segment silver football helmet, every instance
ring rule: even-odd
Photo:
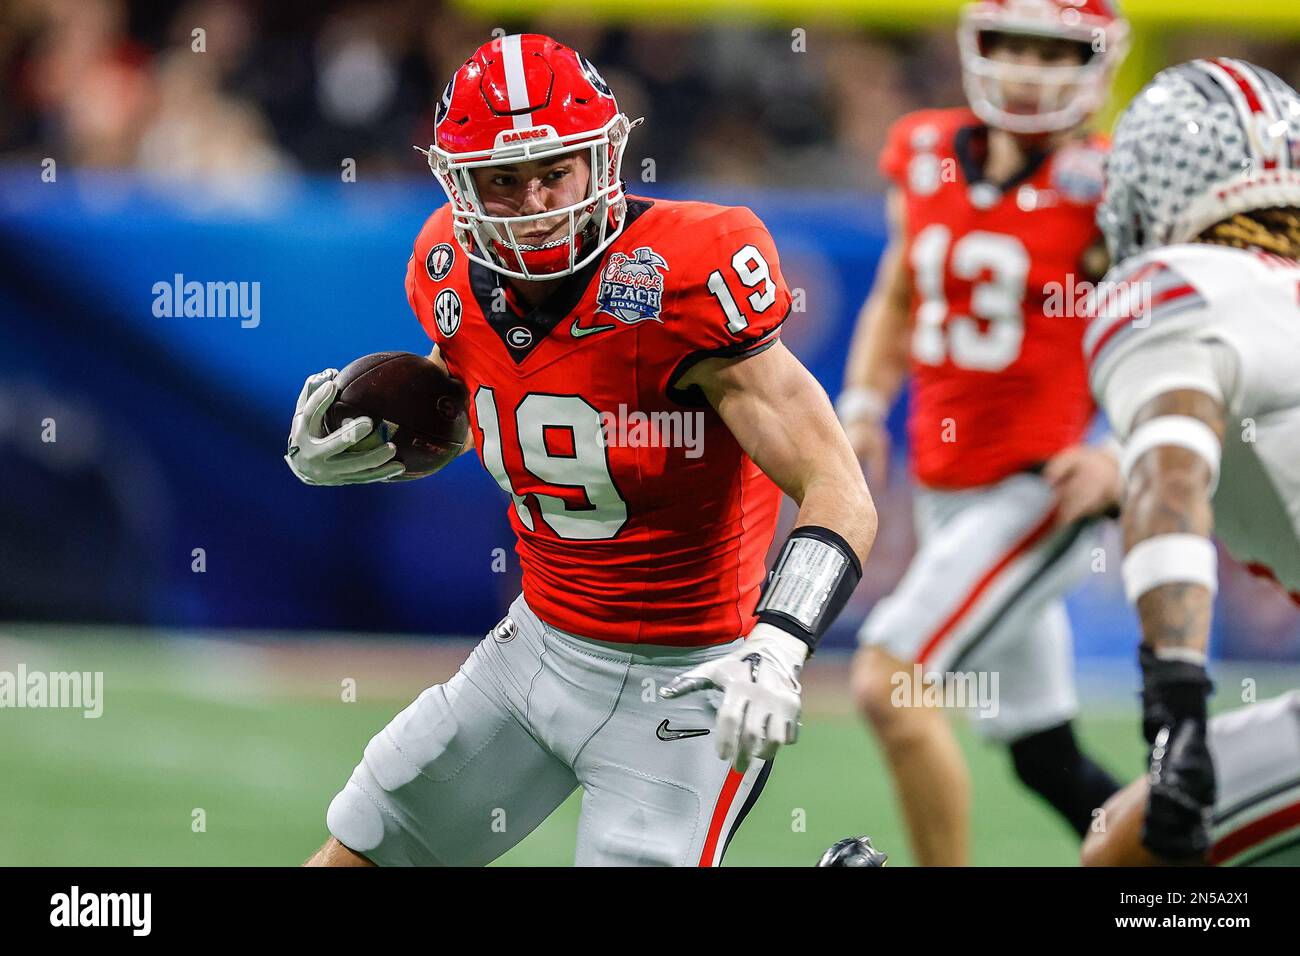
[[[1162,71],[1134,98],[1119,121],[1107,161],[1105,194],[1096,216],[1114,263],[1154,247],[1189,241],[1209,226],[1239,213],[1267,207],[1300,205],[1300,95],[1271,72],[1238,59],[1218,58],[1191,61]]]

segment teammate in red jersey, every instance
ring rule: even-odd
[[[578,864],[714,865],[760,790],[778,746],[796,739],[802,664],[855,586],[875,533],[875,512],[861,474],[825,393],[778,339],[791,300],[770,235],[750,210],[625,196],[619,166],[631,124],[592,64],[547,36],[513,35],[485,44],[456,72],[439,105],[430,163],[451,202],[431,216],[417,238],[406,278],[409,303],[436,344],[431,356],[468,387],[474,444],[485,467],[509,496],[525,591],[450,682],[430,688],[377,735],[327,815],[331,836],[311,864],[484,864],[510,849],[581,785],[584,792],[576,858]],[[394,479],[393,448],[344,450],[319,424],[336,388],[328,371],[308,380],[295,419],[288,462],[305,479],[322,484]],[[781,490],[800,503],[799,519],[765,587],[765,557],[773,536]],[[353,425],[359,440],[373,427],[364,418]]]
[[[1071,722],[1076,712],[1069,623],[1060,597],[1087,569],[1094,516],[1112,506],[1119,488],[1115,455],[1080,444],[1093,412],[1081,350],[1088,280],[1099,277],[1105,265],[1093,214],[1100,195],[1104,144],[1082,127],[1104,98],[1110,75],[1123,52],[1127,27],[1106,0],[984,0],[964,8],[959,37],[970,109],[926,110],[902,118],[891,131],[879,165],[893,185],[888,197],[890,240],[854,336],[838,410],[856,452],[882,481],[889,451],[884,417],[908,375],[912,384],[909,432],[916,489],[917,554],[895,592],[877,605],[863,627],[852,681],[857,702],[885,747],[918,863],[958,865],[968,863],[970,785],[963,759],[938,701],[977,704],[977,730],[1009,747],[1016,772],[1081,834],[1116,783],[1076,747]],[[954,691],[981,687],[975,702]]]

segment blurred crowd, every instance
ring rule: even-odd
[[[605,28],[560,17],[498,23],[475,20],[442,0],[347,0],[256,2],[252,0],[12,0],[0,8],[0,82],[6,108],[0,112],[0,156],[64,157],[79,167],[133,167],[161,178],[290,170],[338,170],[345,159],[355,159],[359,176],[419,170],[424,160],[410,146],[430,142],[432,106],[455,67],[495,30],[548,32],[587,54],[604,73],[629,115],[648,118],[629,146],[628,176],[650,169],[655,180],[688,178],[740,186],[824,186],[864,190],[880,187],[874,161],[891,120],[914,108],[962,103],[960,72],[951,27],[894,34],[810,23],[801,36],[790,27],[732,22],[688,28],[648,24]],[[1300,81],[1295,45],[1190,37],[1177,58],[1209,51],[1249,56]]]
[[[654,177],[714,179],[733,184],[874,186],[874,157],[889,119],[922,104],[959,102],[960,80],[947,31],[886,40],[866,32],[810,28],[802,39],[785,29],[734,24],[702,29],[638,26],[607,29],[559,20],[495,24],[471,19],[439,0],[263,3],[217,0],[178,3],[117,0],[14,0],[0,9],[0,74],[6,109],[0,112],[0,156],[63,156],[79,167],[133,167],[165,177],[291,169],[338,169],[344,158],[355,158],[361,175],[419,169],[424,161],[410,146],[430,142],[432,107],[451,73],[495,28],[549,32],[587,54],[601,68],[628,113],[649,120],[634,139],[627,169],[640,171],[646,157],[654,159]]]

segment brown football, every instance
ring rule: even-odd
[[[370,417],[375,423],[375,431],[356,446],[361,450],[389,440],[397,446],[395,460],[402,462],[407,470],[398,480],[420,478],[435,473],[460,454],[467,439],[469,427],[465,387],[423,355],[396,351],[375,353],[361,357],[343,368],[336,378],[339,392],[325,414],[325,425],[331,433],[357,417]]]

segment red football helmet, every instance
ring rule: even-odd
[[[1104,103],[1111,77],[1127,52],[1129,29],[1113,0],[980,0],[963,7],[958,35],[966,93],[972,109],[986,124],[1015,133],[1040,134],[1069,129],[1082,123]],[[1082,66],[1017,65],[990,58],[988,41],[1000,33],[1071,40],[1087,49]],[[1031,105],[1024,99],[1026,90],[1036,90],[1036,103]],[[1009,86],[1019,91],[1013,103],[1006,94]]]
[[[544,35],[506,35],[483,45],[460,67],[444,91],[435,116],[435,141],[427,151],[430,166],[451,201],[456,239],[471,259],[505,275],[521,279],[553,278],[575,272],[598,256],[621,232],[627,210],[620,170],[628,133],[636,125],[618,110],[614,94],[591,63],[575,51]],[[532,161],[582,150],[590,152],[590,182],[587,195],[579,202],[536,215],[488,216],[471,176],[473,168]],[[568,215],[568,234],[539,247],[520,242],[515,231],[530,222]]]

